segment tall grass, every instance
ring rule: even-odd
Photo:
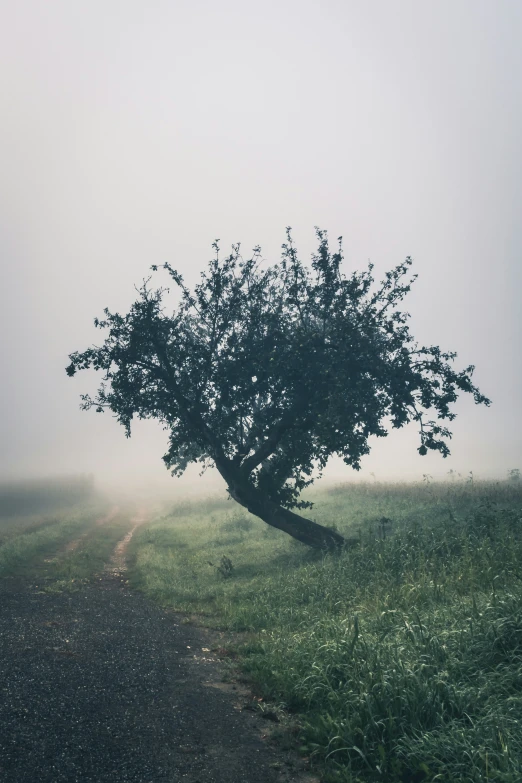
[[[458,484],[384,485],[349,485],[314,494],[317,504],[312,514],[317,520],[360,535],[361,546],[342,555],[324,557],[309,551],[250,516],[218,508],[185,507],[182,514],[169,514],[139,532],[134,543],[133,582],[158,600],[181,609],[204,612],[211,623],[252,633],[243,651],[243,664],[262,695],[300,716],[302,751],[323,762],[327,780],[403,783],[418,781],[455,781],[513,783],[522,779],[522,488],[514,483],[471,482]],[[218,570],[223,556],[233,565],[227,573]],[[383,516],[392,520],[387,527],[378,522]]]

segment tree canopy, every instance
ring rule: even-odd
[[[214,255],[192,291],[172,265],[152,266],[153,275],[166,272],[175,301],[167,311],[169,288],[152,286],[152,274],[138,290],[139,297],[125,316],[105,309],[103,318],[94,324],[106,333],[104,344],[71,354],[67,374],[91,367],[104,373],[97,396],[82,395],[83,409],[111,410],[130,436],[133,417],[158,419],[169,433],[169,447],[163,459],[174,475],[181,475],[191,461],[215,466],[226,482],[231,496],[267,522],[314,546],[334,547],[343,543],[341,536],[290,511],[311,505],[301,499],[301,492],[325,466],[330,456],[336,454],[357,471],[371,435],[386,437],[389,428],[399,428],[414,420],[419,425],[419,455],[434,449],[447,457],[451,433],[445,424],[456,417],[451,407],[460,392],[471,393],[476,403],[491,403],[472,382],[473,365],[459,371],[452,366],[457,354],[443,351],[437,346],[419,346],[409,331],[409,314],[399,309],[415,278],[410,256],[376,283],[371,263],[363,272],[344,273],[342,238],[332,252],[326,232],[316,228],[318,247],[308,266],[301,262],[288,228],[280,262],[267,265],[258,246],[245,260],[238,245],[223,259],[217,240],[213,245]]]

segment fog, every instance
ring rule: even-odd
[[[458,365],[476,364],[475,383],[494,401],[490,409],[463,398],[453,427],[452,456],[444,461],[437,453],[420,458],[415,425],[375,442],[358,475],[335,459],[325,473],[330,480],[364,478],[421,479],[423,472],[442,477],[449,469],[484,477],[505,477],[508,469],[522,466],[520,389],[522,202],[522,4],[516,0],[349,0],[240,2],[75,0],[0,0],[0,200],[1,290],[0,478],[93,472],[98,481],[200,493],[221,485],[215,475],[191,470],[184,479],[171,479],[162,462],[167,436],[153,421],[137,424],[129,441],[111,416],[79,411],[79,393],[95,390],[99,378],[82,373],[71,381],[64,372],[68,354],[101,340],[92,321],[105,307],[126,312],[151,264],[173,263],[192,284],[211,256],[211,243],[218,236],[224,249],[240,241],[245,252],[260,243],[265,258],[276,261],[288,225],[303,258],[313,250],[315,224],[344,239],[347,271],[373,262],[378,275],[412,255],[419,278],[406,304],[417,340],[459,352]]]

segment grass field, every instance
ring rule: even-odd
[[[88,477],[68,477],[60,479],[40,480],[22,480],[0,483],[0,578],[16,573],[29,572],[37,560],[65,545],[69,541],[83,534],[108,505],[108,501],[95,493],[92,480]]]
[[[131,583],[162,604],[201,615],[207,623],[242,633],[241,663],[259,692],[282,717],[291,713],[297,721],[301,752],[314,758],[328,781],[406,783],[445,781],[516,783],[522,779],[522,484],[515,482],[475,482],[407,485],[365,484],[344,485],[313,493],[316,504],[309,516],[360,538],[360,546],[339,556],[324,556],[311,551],[239,509],[232,501],[216,500],[177,506],[138,530],[132,542]],[[383,527],[381,517],[392,520]]]
[[[91,577],[108,559],[117,540],[123,536],[128,526],[128,515],[112,515],[108,520],[104,519],[110,506],[109,500],[96,493],[89,478],[72,478],[43,481],[21,481],[0,484],[0,578],[21,575],[41,576],[45,570],[47,582],[62,587],[73,582]],[[103,526],[98,525],[99,520],[104,520]],[[40,503],[41,511],[35,511]]]
[[[81,507],[74,507],[41,517],[33,516],[27,519],[18,520],[16,524],[12,522],[7,528],[0,526],[0,534],[4,534],[0,546],[0,577],[31,572],[34,568],[35,562],[63,547],[69,542],[85,533],[92,525],[102,509],[97,506],[85,505]]]

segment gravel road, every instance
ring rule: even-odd
[[[11,783],[157,783],[165,781],[195,783],[270,783],[303,780],[260,735],[261,717],[251,712],[241,711],[233,694],[210,686],[219,680],[219,664],[206,649],[209,640],[204,630],[180,622],[180,618],[157,607],[142,595],[127,589],[117,577],[107,574],[93,584],[83,586],[76,592],[46,593],[33,583],[10,579],[0,580],[0,782]]]

